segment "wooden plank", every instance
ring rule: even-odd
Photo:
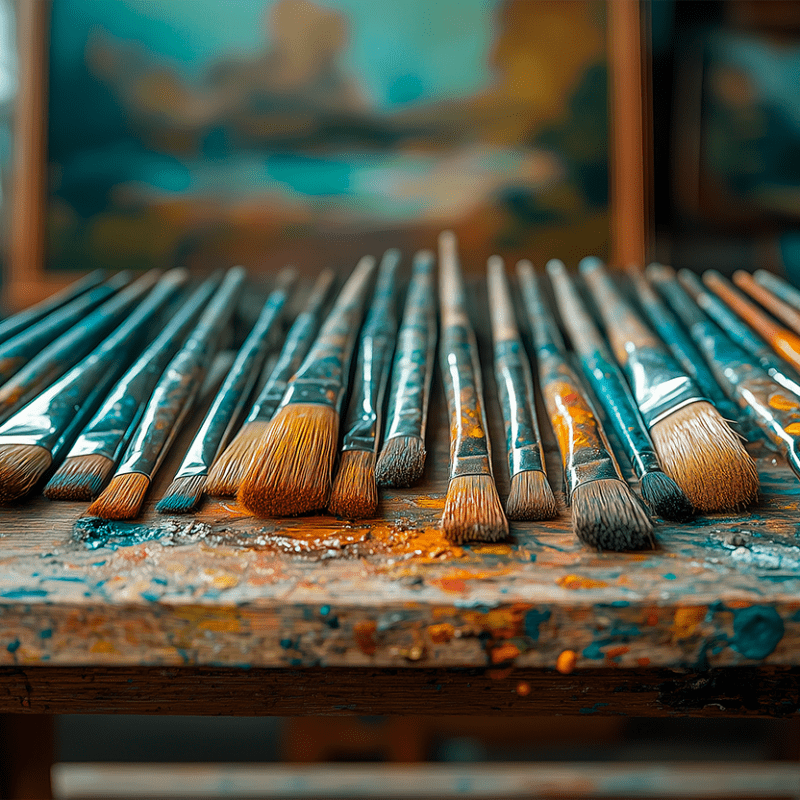
[[[324,715],[555,715],[703,716],[712,717],[751,716],[796,716],[800,707],[800,671],[796,668],[728,668],[701,672],[646,669],[593,669],[562,675],[552,670],[522,669],[321,668],[279,669],[95,667],[40,667],[0,667],[0,712],[29,714],[98,713],[229,715],[261,716]]]
[[[684,764],[599,763],[475,764],[464,765],[432,764],[409,766],[369,764],[332,764],[296,767],[269,765],[217,764],[58,764],[54,770],[54,782],[59,800],[87,800],[91,798],[178,798],[193,797],[286,798],[336,797],[343,798],[557,798],[746,798],[796,798],[800,792],[800,766],[789,763],[741,764],[720,762]]]

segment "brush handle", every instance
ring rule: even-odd
[[[783,279],[772,273],[762,269],[756,271],[753,276],[755,281],[760,285],[787,304],[796,310],[800,310],[800,291]]]
[[[352,450],[375,451],[379,440],[383,399],[388,380],[397,331],[397,286],[396,275],[400,260],[400,251],[392,249],[385,253],[378,272],[375,291],[358,343],[355,375],[345,421],[342,451]]]
[[[89,290],[52,313],[38,323],[28,328],[0,345],[0,383],[8,379],[28,360],[40,352],[42,348],[57,338],[123,287],[130,282],[130,273],[119,273],[105,283]]]
[[[475,334],[469,322],[465,304],[466,296],[457,255],[455,237],[451,232],[440,234],[439,281],[439,293],[442,321],[442,338],[440,346],[440,363],[450,422],[450,479],[473,475],[492,475],[491,454],[482,391],[482,378]]]
[[[0,426],[0,441],[7,444],[34,444],[50,450],[55,447],[66,430],[75,430],[76,418],[84,421],[93,410],[86,401],[100,384],[111,385],[128,363],[136,346],[136,342],[159,311],[189,278],[185,270],[175,270],[166,275],[126,320],[93,351],[58,380]]]
[[[800,332],[800,313],[789,304],[777,297],[753,278],[749,273],[739,270],[733,274],[733,282],[741,289],[757,301],[772,314],[786,325],[795,333]]]
[[[683,407],[696,402],[708,400],[694,381],[689,377],[666,347],[642,322],[629,304],[625,301],[602,263],[596,257],[581,260],[580,269],[590,287],[605,325],[606,332],[617,360],[624,369],[643,419],[650,429],[664,418]]]
[[[765,338],[773,350],[779,354],[796,368],[800,368],[800,338],[791,331],[776,323],[759,309],[718,272],[710,270],[703,274],[703,282],[743,319]]]
[[[188,333],[219,284],[220,276],[214,275],[202,283],[180,306],[163,329],[120,379],[81,433],[70,450],[68,456],[101,455],[115,462],[119,459],[144,410],[145,404],[163,371]]]
[[[545,301],[539,281],[531,262],[522,260],[517,263],[516,269],[522,291],[523,301],[527,312],[528,320],[536,347],[551,345],[553,349],[562,352],[566,352],[566,347],[554,314],[549,306]]]
[[[284,395],[288,384],[306,356],[317,334],[323,310],[334,281],[335,275],[333,271],[326,269],[318,277],[307,300],[302,312],[298,314],[289,330],[277,360],[267,380],[253,404],[244,424],[259,421],[267,422],[272,418]]]
[[[428,251],[421,251],[415,255],[412,274],[393,363],[387,419],[387,431],[384,442],[397,437],[417,437],[424,440],[437,340],[437,328],[434,289],[434,255]]]
[[[339,414],[348,383],[351,359],[363,315],[363,311],[375,266],[375,258],[366,255],[359,262],[343,287],[308,354],[284,394],[279,407],[291,404],[315,404],[328,406]]]
[[[141,473],[152,478],[169,449],[197,395],[207,371],[216,344],[234,312],[243,286],[244,272],[241,268],[231,268],[227,273],[218,291],[201,315],[200,319],[181,349],[171,360],[153,391],[116,474]]]
[[[499,400],[505,425],[508,466],[510,478],[524,471],[545,471],[544,456],[535,408],[533,381],[528,358],[519,334],[503,262],[501,258],[494,256],[488,262],[488,292],[494,343],[494,368]]]
[[[35,394],[78,362],[117,325],[159,278],[160,270],[152,270],[116,294],[44,349],[0,388],[0,421],[5,419]]]
[[[735,420],[738,413],[736,406],[722,390],[693,341],[677,318],[659,296],[638,268],[629,271],[641,308],[650,323],[669,348],[680,365],[726,419]],[[672,269],[659,264],[651,264],[647,269],[647,277],[672,306],[674,298],[671,294],[673,286],[677,286],[677,277]],[[693,304],[689,303],[685,308],[681,308],[682,314],[690,313]],[[686,328],[691,326],[684,317]]]
[[[648,473],[661,471],[661,467],[647,428],[642,419],[625,378],[589,313],[566,269],[562,262],[553,260],[547,266],[560,314],[578,355],[584,375],[604,409],[611,424],[630,461],[636,475],[640,480]]]
[[[225,447],[264,362],[276,326],[280,321],[283,309],[297,274],[292,270],[287,270],[279,275],[276,288],[269,296],[257,320],[243,344],[188,449],[175,477],[180,478],[207,474],[216,455]]]
[[[736,344],[758,360],[760,365],[772,379],[788,390],[800,396],[800,375],[784,361],[777,356],[767,343],[733,312],[717,296],[705,289],[695,274],[686,270],[680,270],[680,281],[685,291],[679,286],[672,290],[678,301],[688,305],[686,296],[687,292],[691,298]]]
[[[0,322],[0,343],[4,343],[87,291],[103,282],[107,274],[102,270],[96,270],[41,302],[34,305],[1,321]]]

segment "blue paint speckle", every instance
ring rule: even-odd
[[[599,702],[590,707],[585,707],[580,709],[580,714],[591,714],[597,711],[602,708],[607,707],[611,704],[603,702]]]
[[[281,648],[286,649],[291,649],[293,645],[293,641],[289,638],[285,638],[281,640],[280,639],[280,644]]]
[[[753,606],[735,610],[733,625],[734,635],[730,646],[746,657],[752,659],[762,659],[772,653],[782,638],[785,630],[783,620],[775,609],[769,606]]]
[[[42,598],[47,597],[48,593],[46,590],[36,589],[21,588],[19,589],[10,590],[0,593],[0,597],[11,599],[17,599],[35,597]]]
[[[669,580],[676,580],[676,576],[675,574],[670,572],[671,573],[665,573],[663,576],[664,579]]]
[[[531,563],[536,562],[537,558],[537,554],[535,553],[530,553],[529,558],[529,560]]]
[[[596,660],[604,658],[604,655],[600,648],[605,645],[600,642],[594,642],[585,648],[582,652],[584,658]]]
[[[540,611],[536,609],[530,609],[526,614],[524,620],[524,628],[526,636],[535,641],[539,640],[539,628],[540,624],[550,619],[551,615],[551,611],[547,609]]]
[[[48,639],[52,637],[52,629],[48,628],[40,631],[39,636],[43,639]]]
[[[19,639],[15,639],[7,645],[7,651],[12,654],[16,652],[19,648],[21,643],[20,643]]]
[[[320,614],[323,616],[327,616],[329,615],[331,610],[329,605],[323,605],[320,609]]]

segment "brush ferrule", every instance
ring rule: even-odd
[[[491,463],[488,455],[475,455],[457,455],[453,457],[451,465],[450,475],[450,479],[475,475],[492,475]]]
[[[570,498],[577,488],[593,481],[604,480],[622,480],[612,458],[607,454],[601,454],[589,451],[576,451],[575,455],[565,467],[565,476]]]
[[[544,459],[541,444],[537,443],[519,447],[515,447],[508,452],[509,474],[511,478],[522,472],[531,471],[544,471]]]
[[[303,378],[296,380],[289,384],[280,405],[282,407],[291,404],[314,404],[328,406],[339,412],[345,390],[341,382],[337,379],[322,379]]]

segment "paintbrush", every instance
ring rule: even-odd
[[[560,314],[580,361],[583,372],[602,407],[640,482],[642,497],[655,514],[668,520],[685,521],[692,517],[692,504],[672,478],[664,473],[658,459],[654,445],[624,376],[561,261],[552,260],[546,265]]]
[[[40,321],[0,344],[0,383],[5,382],[47,345],[53,341],[82,319],[90,312],[130,282],[130,272],[120,273],[104,283],[88,290],[50,314]]]
[[[695,274],[686,270],[681,270],[680,279],[672,268],[661,265],[651,265],[647,271],[648,278],[667,300],[671,306],[679,310],[681,305],[686,302],[686,290],[697,304],[726,334],[731,340],[757,360],[762,369],[766,371],[772,379],[796,395],[800,396],[800,376],[787,363],[777,356],[767,343],[741,319],[718,297],[706,289]]]
[[[356,348],[355,372],[343,427],[344,432],[338,467],[331,488],[328,511],[335,516],[347,519],[359,519],[374,516],[378,505],[378,494],[375,476],[376,451],[380,437],[384,394],[389,377],[397,330],[397,286],[396,275],[400,260],[400,252],[394,248],[386,251],[380,263],[374,292]]]
[[[431,382],[435,364],[437,328],[434,288],[434,255],[429,251],[420,251],[415,256],[392,368],[385,438],[376,464],[375,475],[379,486],[400,488],[413,486],[421,480],[426,460],[425,437]]]
[[[775,296],[796,310],[800,310],[800,291],[785,280],[770,272],[762,269],[755,271],[753,275],[755,281],[770,292]]]
[[[226,445],[262,368],[276,328],[280,323],[284,306],[297,276],[295,270],[287,269],[278,275],[275,289],[271,292],[250,332],[241,347],[174,477],[173,481],[156,507],[156,511],[163,514],[178,514],[189,513],[197,508],[201,501],[209,469],[215,457]]]
[[[707,397],[729,423],[734,422],[738,416],[738,408],[724,393],[692,340],[673,313],[655,292],[638,267],[632,265],[627,271],[635,289],[637,300],[649,323],[686,373],[694,380],[703,395]],[[647,272],[648,277],[652,277],[661,265],[649,265]],[[661,292],[669,301],[669,296]],[[677,279],[673,271],[673,280]]]
[[[796,334],[800,331],[800,312],[774,294],[758,282],[748,273],[740,270],[734,273],[733,282],[742,290],[756,300],[776,318],[780,320]]]
[[[9,503],[27,494],[49,467],[63,452],[124,369],[138,346],[138,341],[152,322],[154,317],[189,278],[186,270],[173,270],[164,276],[144,300],[98,347],[51,386],[0,426],[0,502]]]
[[[0,322],[0,342],[4,342],[13,337],[90,289],[103,282],[106,276],[104,270],[96,270],[46,299],[5,319]]]
[[[547,479],[544,456],[536,413],[534,389],[529,360],[520,336],[504,266],[503,258],[491,256],[487,265],[487,280],[494,349],[494,367],[497,389],[505,427],[510,488],[506,504],[506,515],[513,520],[541,520],[552,519],[558,515],[558,507]]]
[[[87,514],[107,519],[129,519],[137,516],[151,481],[194,403],[220,340],[236,308],[247,275],[240,266],[228,270],[217,293],[205,308],[197,324],[181,348],[169,363],[154,390],[127,447],[121,463],[109,484],[89,508]]]
[[[237,497],[246,508],[258,516],[290,516],[326,508],[329,497],[333,465],[335,459],[341,407],[349,379],[350,363],[375,267],[374,257],[367,256],[361,259],[342,289],[314,344],[285,392],[278,409],[264,432],[256,454],[241,484]]]
[[[154,387],[169,362],[219,285],[222,273],[217,273],[205,281],[183,301],[164,327],[115,385],[96,413],[83,429],[61,465],[45,486],[44,495],[51,500],[93,500],[102,490],[124,451],[130,436],[136,427]]]
[[[720,273],[711,270],[704,273],[702,277],[704,283],[745,321],[764,337],[774,351],[796,368],[800,370],[800,336],[776,322],[742,294]]]
[[[753,362],[751,354],[733,342],[718,325],[707,317],[689,295],[696,298],[705,293],[702,286],[693,274],[687,275],[681,270],[681,280],[687,291],[681,290],[680,315],[720,381],[743,409],[750,410],[752,418],[784,455],[793,471],[800,477],[800,400],[772,379],[765,370]]]
[[[759,485],[756,467],[739,438],[695,383],[680,366],[667,348],[643,322],[630,304],[625,301],[599,259],[587,258],[581,261],[580,268],[591,289],[604,322],[607,336],[617,359],[627,376],[643,418],[649,429],[664,471],[674,479],[697,509],[704,512],[738,509],[756,500]]]
[[[326,269],[318,277],[307,299],[302,312],[297,316],[289,330],[278,358],[270,373],[269,377],[254,402],[241,428],[230,443],[213,463],[204,489],[211,496],[231,496],[236,494],[243,478],[252,463],[260,441],[284,394],[291,378],[297,371],[308,352],[317,334],[325,305],[336,276],[332,270]]]
[[[581,542],[599,550],[625,551],[653,548],[655,543],[651,521],[623,478],[602,426],[578,377],[568,363],[565,347],[554,315],[542,294],[536,275],[529,261],[520,261],[517,266],[524,304],[532,331],[539,369],[541,390],[562,457],[567,498],[571,506],[573,531]]]
[[[46,347],[0,388],[0,421],[4,420],[44,388],[61,376],[85,356],[108,335],[152,287],[161,274],[161,270],[152,270],[114,295]]]
[[[456,237],[452,232],[446,231],[439,235],[439,291],[442,325],[440,360],[450,424],[450,464],[449,481],[441,524],[442,531],[449,540],[461,543],[467,541],[497,541],[508,536],[508,525],[493,478],[490,443],[484,405],[481,369],[475,335],[470,324],[466,308],[466,294],[457,253]]]

